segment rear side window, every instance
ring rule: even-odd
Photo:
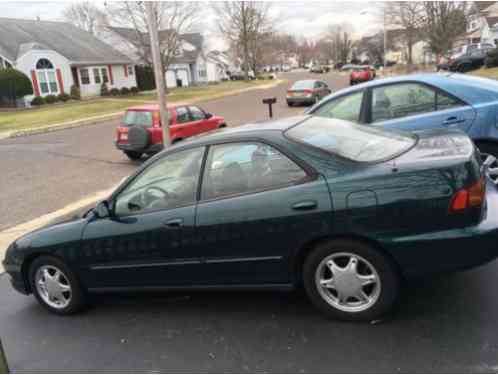
[[[286,132],[287,136],[295,140],[321,149],[351,160],[359,162],[377,162],[391,158],[404,152],[411,148],[416,143],[416,137],[408,133],[401,133],[382,130],[377,128],[359,125],[337,120],[329,120],[317,118],[311,118],[290,129]]]
[[[153,122],[152,117],[152,112],[144,111],[127,111],[123,120],[123,125],[128,126],[139,126],[152,127]]]

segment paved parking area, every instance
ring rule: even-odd
[[[498,372],[498,303],[495,286],[498,282],[497,262],[481,268],[437,280],[413,283],[405,289],[397,311],[387,320],[373,324],[346,323],[326,320],[314,310],[302,293],[244,292],[165,293],[136,296],[101,296],[95,299],[92,307],[82,314],[68,317],[57,317],[42,309],[33,298],[16,294],[7,284],[7,276],[0,277],[0,336],[4,342],[11,368],[15,372],[55,371],[242,372],[491,372]]]

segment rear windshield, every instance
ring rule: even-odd
[[[309,89],[314,87],[314,82],[316,81],[297,81],[292,85],[291,89],[296,90]]]
[[[135,125],[148,127],[152,127],[153,122],[152,117],[152,112],[146,111],[135,111],[131,110],[126,112],[125,116],[122,123],[125,126],[135,126]]]
[[[394,132],[377,129],[369,126],[352,124],[352,123],[335,119],[312,118],[302,123],[289,129],[286,133],[287,136],[295,140],[299,141],[357,162],[378,162],[389,159],[403,153],[412,147],[415,143],[417,138],[411,134]]]

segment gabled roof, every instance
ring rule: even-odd
[[[203,36],[199,33],[187,33],[179,35],[180,39],[194,46],[196,50],[190,51],[186,50],[182,51],[182,55],[172,59],[172,64],[185,63],[189,63],[194,62],[202,51],[203,43]],[[150,48],[150,40],[149,33],[137,31],[136,29],[123,27],[106,27],[110,30],[114,32],[131,43],[137,48]],[[174,31],[165,29],[158,32],[159,36],[159,41],[166,40],[170,35]],[[149,51],[145,51],[147,55],[150,55]]]
[[[8,60],[15,61],[25,53],[30,50],[35,49],[46,49],[53,50],[65,57],[74,64],[107,63],[131,63],[130,59],[95,37],[89,33],[68,23],[62,22],[0,18],[0,51]]]

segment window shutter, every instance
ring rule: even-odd
[[[124,73],[125,77],[128,77],[128,74],[127,65],[123,65]]]
[[[38,78],[37,80],[36,72],[35,70],[31,70],[32,83],[33,85],[35,96],[40,96],[40,91],[38,83]]]
[[[113,78],[112,65],[108,65],[109,75],[109,80],[111,85],[115,84],[114,83]]]
[[[57,67],[56,72],[57,79],[59,86],[59,91],[60,93],[64,93],[64,86],[62,78],[61,70],[58,68]]]

